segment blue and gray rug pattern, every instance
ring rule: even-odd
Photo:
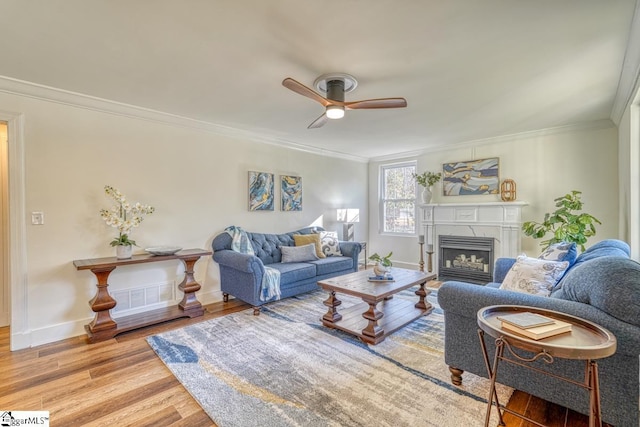
[[[448,370],[443,358],[444,320],[433,293],[428,299],[435,307],[432,313],[417,320],[391,335],[378,345],[367,345],[351,335],[321,326],[320,318],[326,311],[323,301],[327,296],[326,292],[317,291],[265,305],[260,316],[252,316],[252,310],[247,310],[150,337],[147,342],[218,426],[439,426],[482,425],[484,421],[488,380],[465,373],[464,385],[458,388],[450,383]],[[499,392],[502,402],[507,402],[512,390],[501,386]],[[411,299],[418,298],[410,291],[405,291],[395,297]],[[342,308],[357,303],[357,299],[344,297]]]

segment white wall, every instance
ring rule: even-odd
[[[599,219],[603,224],[597,228],[597,235],[589,241],[587,246],[605,238],[618,238],[618,176],[617,131],[613,124],[599,123],[580,129],[569,129],[531,133],[453,146],[445,151],[435,151],[417,156],[419,174],[424,170],[441,171],[443,163],[495,157],[500,158],[500,179],[512,178],[517,184],[517,200],[529,202],[529,206],[523,208],[523,220],[542,221],[545,213],[555,210],[554,199],[574,190],[583,191],[582,199],[585,204],[584,210]],[[419,251],[416,237],[399,237],[380,235],[378,218],[372,215],[370,219],[369,239],[370,251],[394,252],[394,262],[409,266],[416,266],[419,260]],[[500,195],[476,196],[443,196],[440,182],[434,188],[433,203],[478,202],[500,201]],[[371,213],[377,212],[379,179],[379,167],[387,161],[376,161],[369,164],[369,209]],[[540,252],[539,241],[523,236],[523,251],[533,255]]]
[[[638,91],[634,102],[627,106],[619,125],[619,162],[620,166],[619,173],[620,186],[619,190],[620,204],[620,237],[630,243],[633,260],[640,260],[640,91]]]
[[[107,226],[99,216],[99,210],[110,205],[102,190],[107,183],[121,190],[131,202],[139,201],[157,208],[131,235],[142,248],[154,245],[176,245],[186,248],[210,248],[211,239],[229,225],[241,226],[249,231],[281,233],[294,230],[315,223],[330,229],[340,229],[335,222],[335,209],[341,207],[366,208],[368,170],[365,163],[343,160],[215,134],[206,131],[55,103],[22,96],[0,93],[0,111],[24,114],[26,242],[28,330],[19,332],[26,333],[34,345],[83,334],[83,326],[94,316],[87,303],[95,294],[95,277],[88,271],[75,271],[72,260],[115,255],[115,250],[108,244],[118,231]],[[274,212],[248,212],[247,176],[250,170],[275,173],[277,183],[281,173],[303,177],[303,212],[280,212],[278,203]],[[175,261],[117,268],[110,276],[110,290],[183,280],[182,267]],[[197,296],[204,303],[221,300],[217,264],[209,257],[196,263],[196,277],[203,285]],[[44,212],[45,225],[30,225],[30,214],[34,211]],[[362,236],[369,227],[365,216],[357,225],[356,234]]]

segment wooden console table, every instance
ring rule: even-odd
[[[201,316],[205,313],[201,304],[197,299],[195,293],[202,287],[195,280],[193,267],[200,257],[211,255],[212,252],[201,249],[189,249],[180,251],[173,255],[159,255],[144,254],[134,255],[128,259],[118,259],[114,257],[98,258],[72,261],[77,270],[91,270],[98,280],[96,294],[89,302],[90,307],[95,313],[94,319],[85,328],[90,342],[93,343],[109,339],[120,333],[178,318],[187,317],[191,318]],[[185,277],[178,287],[184,294],[183,298],[177,306],[163,308],[123,317],[118,319],[118,323],[110,316],[110,309],[115,307],[117,303],[108,292],[108,276],[116,267],[129,265],[173,260],[178,259],[184,263],[185,269]]]

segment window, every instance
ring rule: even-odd
[[[382,221],[382,233],[415,234],[416,227],[415,226],[416,185],[413,175],[416,171],[416,162],[406,163],[382,166],[380,176],[381,176],[380,217]]]

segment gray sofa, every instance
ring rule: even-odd
[[[617,350],[613,356],[598,360],[603,421],[618,427],[635,427],[639,425],[640,288],[640,265],[629,258],[629,246],[620,240],[603,240],[585,251],[566,272],[549,297],[545,297],[497,288],[513,263],[513,259],[503,258],[496,261],[494,275],[496,282],[485,286],[453,281],[444,283],[438,293],[438,300],[445,316],[445,360],[451,371],[453,384],[461,384],[463,371],[487,377],[487,373],[480,347],[476,314],[481,308],[492,305],[525,305],[558,311],[583,318],[605,327],[617,337]],[[588,415],[588,393],[579,387],[527,369],[502,363],[498,375],[498,382]],[[584,361],[557,359],[550,366],[538,360],[533,366],[564,376],[568,376],[580,382],[584,380]],[[495,347],[492,337],[484,336],[492,361]],[[530,353],[520,351],[519,354],[531,357]]]
[[[317,281],[357,271],[361,245],[357,242],[339,242],[340,251],[343,256],[330,256],[313,261],[282,263],[281,246],[295,246],[293,234],[307,235],[324,231],[322,227],[309,227],[293,232],[281,234],[271,234],[246,232],[256,255],[248,255],[231,250],[232,237],[224,232],[215,237],[212,242],[213,258],[219,265],[220,270],[221,288],[225,301],[231,295],[253,306],[255,315],[259,314],[260,306],[268,302],[260,300],[260,292],[265,265],[279,270],[281,275],[280,280],[281,299],[317,289]]]

